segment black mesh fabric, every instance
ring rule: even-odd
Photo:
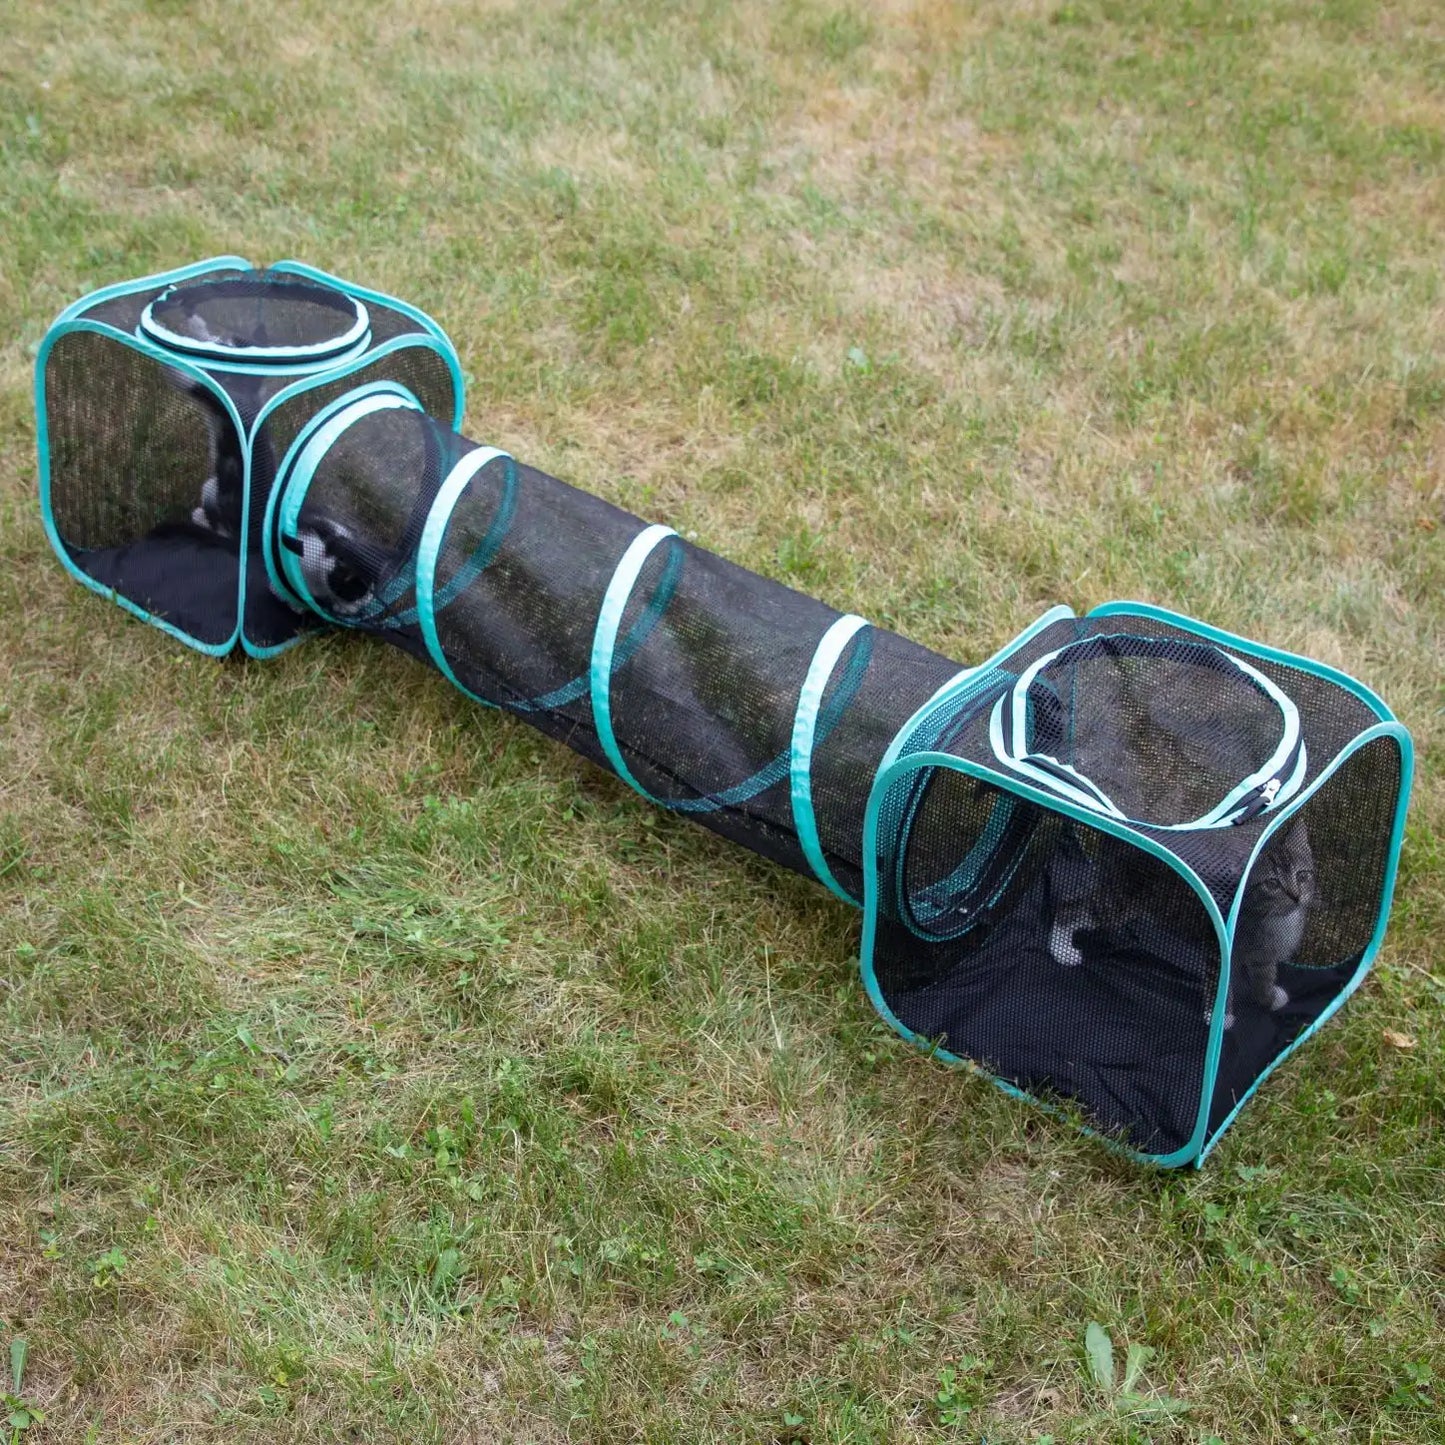
[[[330,621],[379,633],[417,653],[423,649],[417,623],[415,562],[424,522],[441,480],[474,445],[415,409],[401,408],[365,414],[344,429],[305,480],[304,496],[293,531],[278,523],[272,545],[292,557],[309,605]]]
[[[45,361],[50,505],[63,552],[83,572],[202,644],[223,648],[236,631],[240,561],[245,558],[244,636],[261,648],[326,623],[367,631],[433,663],[455,684],[622,774],[647,796],[764,855],[870,905],[871,944],[864,964],[897,1025],[1031,1094],[1079,1106],[1092,1125],[1143,1154],[1182,1160],[1215,1135],[1259,1077],[1343,995],[1374,944],[1388,886],[1405,761],[1392,734],[1347,752],[1378,715],[1357,692],[1299,661],[1223,642],[1139,610],[1042,624],[989,665],[971,670],[733,563],[454,432],[451,367],[404,310],[368,300],[373,345],[403,339],[401,346],[310,381],[294,368],[208,370],[242,419],[241,437],[213,388],[117,338],[62,332]],[[274,274],[226,272],[161,300],[156,315],[257,344],[325,347],[350,315],[342,293]],[[158,286],[97,303],[88,315],[131,334]],[[249,527],[243,526],[238,461],[250,446]],[[301,388],[265,412],[281,387]],[[1288,696],[1284,707],[1251,669]]]
[[[620,615],[610,701],[613,727],[624,762],[641,789],[723,835],[801,872],[812,873],[794,829],[789,773],[791,735],[801,687],[819,640],[840,614],[820,602],[748,572],[678,537],[659,545],[645,563]],[[506,708],[594,760],[607,764],[595,727],[589,674],[597,619],[619,562],[642,526],[634,516],[533,469],[497,457],[470,477],[449,513],[435,562],[436,636],[440,659],[459,685],[481,700]],[[861,897],[862,821],[869,783],[885,748],[906,718],[957,666],[899,637],[867,629],[848,649],[824,692],[815,756],[818,827],[826,856],[843,883]],[[345,449],[349,468],[361,457],[379,476],[345,484],[367,495],[395,470],[418,423],[408,412],[388,411],[367,419],[395,438]],[[429,501],[437,484],[417,454],[407,464],[419,497]],[[837,691],[852,670],[849,706],[837,707]],[[312,488],[318,520],[332,492]]]
[[[49,497],[56,529],[69,558],[93,579],[205,645],[220,646],[235,630],[240,553],[236,537],[194,522],[206,480],[215,474],[216,449],[239,457],[239,438],[219,402],[190,378],[103,334],[76,331],[57,338],[44,367],[50,464]]]
[[[1035,1096],[1068,1099],[1082,1105],[1092,1123],[1148,1154],[1166,1154],[1186,1144],[1194,1131],[1202,1092],[1209,1010],[1218,980],[1219,953],[1207,912],[1184,879],[1156,857],[966,775],[930,767],[892,788],[882,813],[879,912],[874,969],[880,991],[903,1026]],[[1070,962],[1053,930],[1071,904],[1080,911]]]
[[[1195,1140],[1208,1080],[1209,1043],[1223,969],[1222,932],[1258,841],[1277,815],[1265,808],[1228,827],[1170,828],[1213,810],[1241,784],[1291,759],[1285,709],[1230,653],[1184,629],[1133,615],[1052,622],[991,667],[972,671],[900,741],[904,754],[925,750],[955,756],[975,772],[928,764],[889,786],[880,804],[876,860],[864,858],[864,813],[880,762],[909,719],[959,668],[891,633],[863,626],[852,634],[820,687],[808,783],[822,862],[844,891],[861,898],[866,862],[874,865],[878,912],[872,964],[882,999],[903,1027],[1026,1091],[1079,1104],[1095,1127],[1154,1157],[1179,1154]],[[378,587],[417,553],[421,515],[435,507],[434,562],[421,558],[435,600],[432,660],[464,689],[626,774],[645,795],[791,868],[815,874],[798,823],[791,750],[805,679],[838,611],[657,530],[629,585],[616,579],[644,524],[610,504],[497,454],[480,466],[417,412],[390,408],[350,427],[315,471],[298,521],[319,534],[338,524]],[[1356,788],[1375,788],[1375,812],[1362,819],[1372,852],[1348,904],[1331,895],[1313,911],[1305,945],[1278,962],[1287,1002],[1259,1005],[1251,989],[1226,985],[1227,1026],[1212,1110],[1221,1115],[1338,993],[1369,940],[1358,935],[1380,900],[1398,778],[1366,777],[1354,762],[1304,805],[1308,819],[1338,797],[1318,826],[1331,867],[1355,877],[1336,839]],[[1027,687],[1030,746],[1075,769],[1141,822],[1121,836],[1008,788],[998,722],[1025,670],[1059,650]],[[1248,657],[1295,700],[1309,768],[1290,771],[1295,785],[1315,779],[1374,716],[1352,693],[1299,667]],[[408,626],[363,622],[417,651],[416,588],[394,595]],[[592,677],[596,641],[611,632],[613,661],[605,689]],[[617,752],[599,732],[602,708]]]
[[[1173,866],[1143,850],[1148,842],[1169,851],[1196,875],[1226,921],[1239,898],[1241,941],[1266,932],[1259,876],[1289,853],[1292,870],[1318,880],[1299,904],[1303,939],[1281,926],[1269,976],[1280,991],[1269,1004],[1248,960],[1259,950],[1237,943],[1225,992],[1227,1019],[1207,1127],[1213,1132],[1264,1071],[1334,1002],[1355,972],[1380,917],[1401,784],[1400,744],[1386,736],[1353,753],[1249,861],[1276,814],[1266,812],[1230,826],[1188,829],[1136,825],[1132,842],[1018,798],[995,783],[939,767],[923,767],[890,786],[880,810],[875,974],[883,997],[901,1024],[1033,1094],[1060,1095],[1082,1105],[1092,1121],[1140,1151],[1159,1156],[1183,1149],[1193,1137],[1206,1077],[1207,1045],[1221,969],[1220,941],[1201,898]],[[1065,706],[1041,708],[1040,739],[1125,802],[1161,822],[1195,816],[1272,754],[1281,733],[1278,708],[1254,704],[1245,685],[1215,689],[1221,715],[1212,721],[1198,667],[1198,638],[1150,617],[1059,621],[1028,641],[996,669],[974,676],[965,694],[919,726],[906,751],[937,749],[1006,777],[992,745],[989,722],[1031,662],[1080,641],[1084,667],[1038,673]],[[1247,661],[1282,687],[1297,705],[1312,783],[1376,716],[1354,693],[1306,669],[1251,654]],[[1166,641],[1162,668],[1146,655],[1152,685],[1136,685],[1136,664],[1109,641],[1121,633]],[[1071,674],[1103,665],[1107,684]]]
[[[1091,781],[1129,818],[1173,826],[1201,817],[1215,807],[1237,783],[1267,764],[1285,732],[1280,708],[1248,675],[1228,665],[1217,648],[1203,642],[1162,639],[1143,653],[1130,650],[1139,640],[1128,634],[1104,635],[1076,644],[1039,670],[1026,690],[1026,704],[1030,719],[1028,747],[1067,765]]]
[[[105,323],[129,334],[137,330],[146,307],[166,290],[169,283],[162,282],[100,300],[85,308],[81,314],[85,319]],[[189,279],[186,284],[191,285],[207,281],[225,282],[251,274],[232,267],[223,266],[199,274]]]
[[[317,382],[270,410],[253,434],[249,566],[264,584],[265,574],[260,549],[266,506],[280,463],[304,426],[316,415],[346,393],[378,381],[393,381],[408,390],[432,417],[448,417],[454,408],[451,372],[443,356],[429,344],[405,346],[375,358],[343,376]],[[313,612],[277,608],[269,590],[249,587],[244,623],[245,635],[254,646],[271,647],[302,631],[313,630],[324,623]],[[373,336],[380,311],[399,319],[414,333],[416,324],[401,313],[372,304]],[[277,388],[263,377],[265,394],[274,394]]]
[[[1306,850],[1293,860],[1310,868],[1314,889],[1299,903],[1304,919],[1303,939],[1288,959],[1282,959],[1275,979],[1289,1000],[1274,1011],[1251,1005],[1249,983],[1237,965],[1233,984],[1235,1025],[1226,1034],[1211,1104],[1210,1130],[1215,1132],[1262,1071],[1317,1020],[1351,981],[1380,921],[1400,790],[1402,759],[1398,740],[1380,736],[1356,750],[1300,808],[1297,817],[1305,832]],[[1265,848],[1242,883],[1242,917],[1247,920],[1255,901],[1269,901],[1261,890],[1265,877],[1281,870],[1275,859],[1301,842],[1287,823]]]

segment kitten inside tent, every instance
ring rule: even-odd
[[[1280,967],[1294,962],[1315,897],[1314,861],[1305,819],[1299,818],[1272,838],[1259,855],[1249,875],[1238,915],[1224,1028],[1233,1028],[1240,996],[1264,1011],[1278,1011],[1289,1003],[1289,993],[1277,983]],[[1056,863],[1053,887],[1053,918],[1048,941],[1049,954],[1061,966],[1074,969],[1085,962],[1084,935],[1101,926],[1110,913],[1127,927],[1128,911],[1120,908],[1119,899],[1139,898],[1138,881],[1128,876],[1133,854],[1111,849],[1097,860],[1086,856],[1075,835]]]

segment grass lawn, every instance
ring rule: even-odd
[[[6,11],[0,82],[0,1354],[25,1341],[15,1439],[49,1441],[1423,1442],[1445,1440],[1445,476],[1445,16],[1437,1],[882,3],[349,4],[20,0]],[[51,555],[38,520],[30,366],[49,318],[87,288],[222,252],[306,259],[426,306],[452,334],[471,373],[467,431],[771,574],[970,662],[1053,605],[1140,596],[1346,668],[1379,689],[1415,733],[1420,763],[1392,929],[1371,980],[1335,1022],[1270,1081],[1201,1174],[1151,1174],[902,1043],[874,1015],[856,980],[857,918],[820,889],[714,840],[374,642],[334,636],[253,666],[210,663],[74,586]],[[1136,1367],[1129,1391],[1100,1383],[1085,1342],[1092,1321]]]

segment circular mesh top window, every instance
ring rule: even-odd
[[[167,347],[209,359],[274,365],[338,359],[341,353],[365,346],[369,332],[368,310],[359,300],[338,289],[299,278],[264,272],[171,287],[146,306],[140,322],[141,333]]]
[[[1244,820],[1282,803],[1301,787],[1307,764],[1296,707],[1264,674],[1219,648],[1201,643],[1118,634],[1082,640],[1036,661],[995,706],[989,731],[995,755],[1014,771],[1086,808],[1119,819],[1168,828],[1223,826]]]

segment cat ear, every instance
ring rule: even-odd
[[[1297,814],[1290,823],[1282,839],[1286,851],[1292,855],[1308,855],[1309,851],[1308,831],[1302,814]]]

